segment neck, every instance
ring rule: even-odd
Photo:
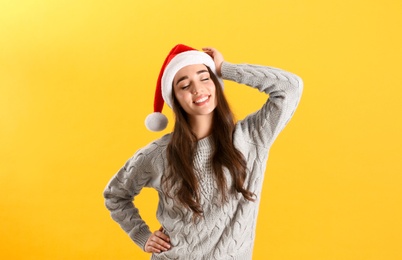
[[[213,115],[204,115],[200,116],[197,116],[190,118],[190,123],[193,134],[194,133],[198,140],[199,140],[208,136],[211,134],[212,130]]]

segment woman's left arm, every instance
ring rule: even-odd
[[[268,99],[261,109],[242,120],[240,124],[240,129],[244,137],[249,137],[248,140],[264,147],[268,148],[288,122],[294,113],[300,100],[303,87],[303,83],[300,77],[291,73],[280,69],[256,65],[243,64],[237,65],[226,62],[223,62],[220,69],[223,79],[231,80],[240,83],[256,88],[260,91],[269,95]]]

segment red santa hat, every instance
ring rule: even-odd
[[[168,121],[167,117],[161,113],[165,102],[171,109],[173,105],[172,88],[173,80],[177,72],[182,68],[189,65],[198,64],[203,64],[209,67],[218,78],[216,71],[215,64],[211,56],[203,52],[182,44],[178,44],[170,51],[163,64],[158,77],[154,100],[154,112],[148,115],[145,120],[145,124],[148,130],[153,131],[161,131],[166,128]],[[223,85],[221,79],[220,79],[222,87]]]

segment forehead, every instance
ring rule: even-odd
[[[206,65],[202,64],[191,64],[193,65],[188,65],[184,67],[179,70],[178,71],[175,76],[175,79],[180,78],[178,77],[188,76],[192,74],[196,74],[198,72],[202,70],[207,70],[207,69]]]

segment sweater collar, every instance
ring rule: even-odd
[[[212,150],[213,146],[213,139],[211,134],[210,136],[208,136],[199,140],[198,139],[197,145],[197,149],[208,150]]]

